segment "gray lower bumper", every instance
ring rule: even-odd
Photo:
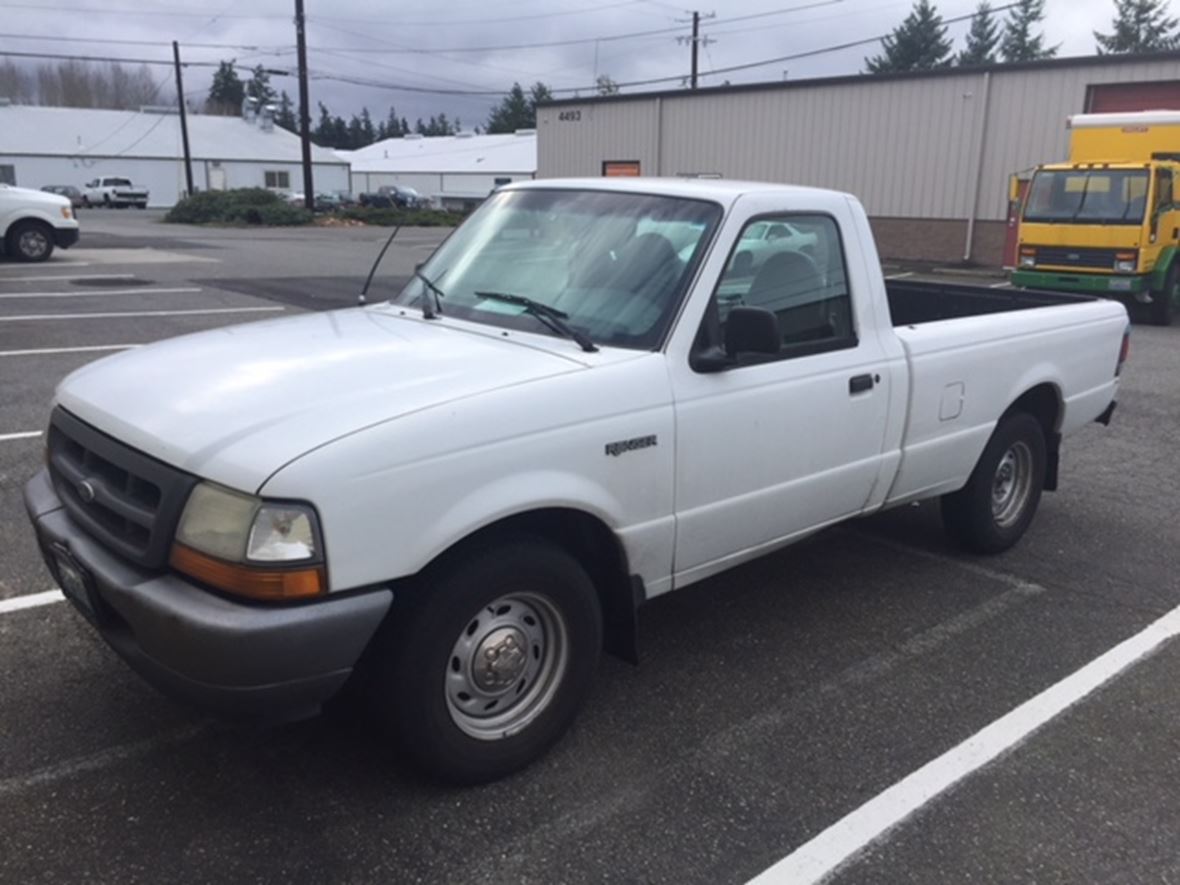
[[[173,574],[145,572],[108,552],[75,524],[63,508],[44,469],[25,486],[25,502],[48,567],[58,577],[54,548],[65,548],[89,578],[89,600],[71,600],[108,642],[137,672],[166,693],[221,714],[271,720],[289,720],[314,715],[344,684],[391,604],[393,592],[385,590],[291,606],[250,605],[223,599]]]

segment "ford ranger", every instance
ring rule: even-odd
[[[0,241],[7,256],[20,261],[39,262],[48,260],[56,246],[67,250],[79,240],[79,226],[69,198],[57,194],[0,184]]]
[[[496,191],[386,303],[202,332],[105,358],[70,374],[57,389],[47,436],[47,466],[26,485],[26,505],[49,568],[78,609],[131,666],[170,694],[231,714],[285,718],[312,715],[351,679],[386,721],[404,754],[437,776],[470,783],[499,777],[534,760],[566,730],[588,693],[601,648],[634,659],[639,605],[842,521],[922,499],[939,498],[947,531],[972,552],[997,553],[1016,543],[1029,527],[1043,491],[1056,488],[1062,438],[1096,421],[1109,422],[1128,344],[1126,308],[1094,297],[884,281],[866,214],[854,197],[824,190],[741,182],[601,179],[516,183]],[[775,251],[754,269],[734,266],[747,228],[767,222],[789,224],[809,249]]]

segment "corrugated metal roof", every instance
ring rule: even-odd
[[[537,167],[537,139],[534,131],[511,134],[495,134],[391,138],[355,151],[337,151],[336,155],[350,163],[353,172],[392,172],[401,173],[418,172],[441,173],[505,173],[534,174]]]
[[[119,156],[130,158],[178,158],[182,154],[179,116],[173,113],[165,113],[9,105],[0,107],[0,155],[21,155],[107,158]],[[301,162],[300,142],[297,136],[277,127],[268,133],[239,117],[188,114],[187,121],[191,153],[194,159],[278,162]],[[340,159],[330,150],[313,146],[312,156],[315,163],[341,163]]]

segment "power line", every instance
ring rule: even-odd
[[[603,4],[588,8],[529,14],[516,16],[500,16],[489,18],[412,20],[369,19],[332,16],[330,21],[364,24],[393,25],[397,27],[445,27],[464,24],[498,24],[595,13],[605,10],[636,5],[648,0],[618,0],[618,2]],[[307,19],[322,25],[324,20],[317,16]]]
[[[364,53],[400,52],[410,54],[467,53],[477,53],[559,47],[600,42],[611,42],[655,35],[677,33],[685,30],[681,24],[674,26],[619,34],[574,38],[563,40],[484,46],[436,47],[432,48],[406,47],[396,50],[384,50],[346,47],[309,47],[317,51],[338,51]],[[809,3],[775,10],[718,20],[717,24],[727,24],[839,4],[845,0],[816,0]]]
[[[64,42],[122,45],[153,46],[163,45],[164,41],[152,40],[113,39],[82,37],[70,37],[51,35],[43,35],[0,33],[0,38],[10,39],[51,41],[55,43]],[[277,46],[265,47],[256,45],[216,43],[185,43],[185,48],[201,48],[234,49],[261,51],[272,49],[277,50],[285,50],[293,47],[285,47]]]
[[[172,60],[135,58],[110,56],[81,56],[56,53],[28,52],[0,50],[0,57],[11,57],[90,62],[116,63],[173,66]],[[182,66],[189,67],[218,68],[223,62],[201,61],[183,61]],[[251,66],[240,64],[235,60],[229,63],[233,68],[252,72]],[[291,72],[269,69],[268,73],[278,76],[295,76]]]
[[[201,18],[209,16],[209,11],[191,12],[175,10],[152,10],[139,7],[79,7],[39,4],[21,4],[0,4],[0,9],[22,9],[42,12],[48,10],[82,14],[150,16]],[[290,15],[230,13],[217,13],[216,18],[254,19],[269,19],[290,20]]]

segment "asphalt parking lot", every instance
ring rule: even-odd
[[[216,723],[160,696],[127,669],[55,593],[26,523],[19,490],[38,465],[52,387],[69,371],[115,350],[205,328],[351,304],[387,231],[366,228],[241,231],[165,226],[154,212],[82,212],[83,241],[42,266],[0,261],[0,873],[3,882],[579,882],[742,883],[770,868],[777,881],[804,881],[776,862],[832,850],[825,832],[857,848],[833,876],[837,882],[1180,882],[1180,643],[1168,638],[1139,660],[938,795],[918,796],[909,815],[872,802],[999,720],[1072,675],[1180,606],[1177,440],[1180,436],[1180,328],[1136,327],[1115,421],[1071,437],[1063,454],[1060,491],[1045,497],[1030,533],[1014,551],[992,559],[962,555],[943,538],[935,506],[907,507],[820,534],[805,543],[656,601],[643,610],[641,666],[605,659],[591,701],[570,734],[540,763],[507,781],[471,790],[439,788],[406,771],[365,716],[344,705],[315,720],[272,730]],[[446,232],[406,228],[392,247],[372,296],[388,295]],[[838,829],[865,807],[877,815],[873,839]]]

